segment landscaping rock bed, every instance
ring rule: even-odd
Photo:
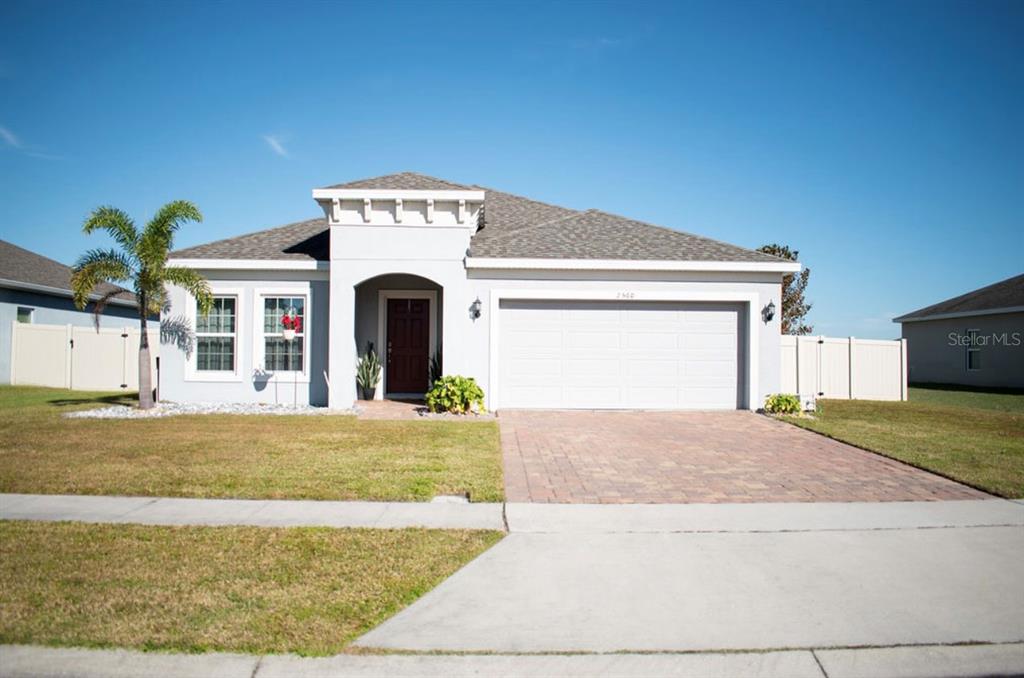
[[[184,415],[202,415],[217,414],[240,415],[259,415],[350,416],[355,413],[350,410],[334,410],[324,407],[280,405],[249,403],[245,404],[229,403],[160,403],[151,409],[145,410],[121,405],[70,412],[63,415],[68,418],[107,419],[136,419],[157,418]]]

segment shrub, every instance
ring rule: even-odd
[[[801,411],[801,403],[799,397],[793,394],[772,394],[767,397],[765,403],[764,408],[766,412],[774,414],[799,414]]]
[[[425,396],[426,403],[429,411],[434,413],[445,412],[457,414],[464,414],[474,409],[480,412],[485,411],[484,404],[484,394],[481,388],[473,378],[456,375],[439,377]]]

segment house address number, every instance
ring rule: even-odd
[[[616,299],[633,299],[636,297],[636,293],[631,291],[620,291],[616,293]]]

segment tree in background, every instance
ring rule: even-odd
[[[163,206],[140,232],[130,217],[122,210],[107,206],[95,209],[83,225],[83,233],[90,234],[99,229],[107,231],[119,248],[90,250],[81,257],[73,268],[71,284],[76,306],[83,310],[97,285],[104,282],[119,284],[131,283],[135,295],[140,325],[139,372],[139,408],[150,409],[154,404],[147,322],[149,317],[159,314],[168,302],[167,284],[180,286],[195,298],[199,312],[205,315],[212,309],[213,299],[208,282],[191,268],[167,266],[168,254],[172,251],[174,234],[186,222],[202,222],[201,213],[193,203],[186,201],[173,201]],[[98,324],[104,305],[124,290],[118,289],[101,294],[93,309]]]
[[[782,293],[781,329],[783,334],[806,335],[813,332],[813,327],[803,322],[813,305],[806,301],[804,294],[809,281],[810,269],[805,267],[798,274],[788,273],[783,276]],[[770,244],[759,247],[757,251],[791,261],[798,261],[799,252],[778,244]]]

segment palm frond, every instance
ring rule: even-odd
[[[94,302],[93,309],[93,319],[95,328],[99,333],[101,319],[103,311],[106,306],[111,300],[124,293],[124,290],[118,289],[112,289],[104,293]]]
[[[78,308],[84,309],[95,289],[100,283],[107,282],[117,283],[129,280],[133,275],[132,264],[127,255],[115,250],[92,249],[80,257],[73,268],[71,284],[74,301]]]
[[[102,206],[97,208],[90,214],[83,226],[83,233],[90,234],[99,229],[107,231],[115,241],[127,253],[134,253],[137,244],[139,239],[139,235],[134,223],[127,213],[111,206]]]
[[[191,294],[196,300],[198,309],[204,316],[213,308],[213,297],[208,281],[193,269],[181,267],[169,267],[162,270],[163,281],[168,284],[172,284],[181,287]]]
[[[165,204],[146,225],[139,241],[138,252],[140,257],[148,267],[155,269],[163,267],[168,254],[173,246],[173,239],[176,232],[185,222],[202,222],[202,215],[197,206],[189,201],[177,200]]]

